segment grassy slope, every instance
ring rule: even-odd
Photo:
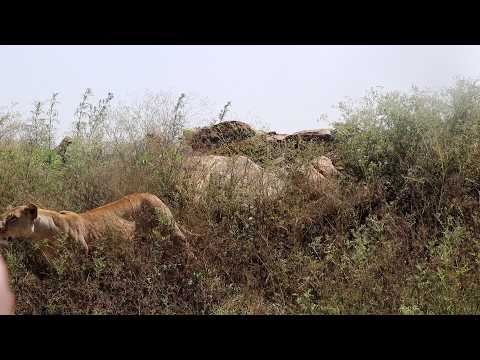
[[[479,194],[480,170],[480,88],[469,82],[460,82],[445,94],[428,94],[418,91],[411,94],[370,94],[358,107],[344,107],[345,123],[337,125],[338,141],[332,146],[314,145],[301,149],[271,147],[258,138],[215,150],[217,154],[246,154],[264,166],[273,166],[270,161],[283,155],[282,165],[289,170],[287,193],[278,202],[254,194],[251,206],[242,206],[242,198],[229,188],[210,187],[204,201],[194,205],[188,201],[191,189],[183,187],[179,170],[183,154],[173,147],[156,146],[140,147],[125,143],[102,155],[88,144],[77,142],[69,151],[69,161],[63,166],[57,161],[49,161],[46,151],[16,145],[4,146],[0,153],[0,204],[17,204],[33,200],[45,207],[80,211],[111,201],[126,193],[146,190],[162,197],[183,225],[203,236],[192,241],[198,261],[187,262],[184,254],[175,250],[170,242],[155,235],[139,240],[133,247],[107,239],[96,248],[90,260],[68,242],[58,245],[58,255],[48,263],[34,246],[22,241],[2,250],[12,272],[19,313],[218,313],[321,313],[325,314],[378,313],[476,313],[479,306],[480,218]],[[345,168],[338,181],[317,192],[293,180],[299,166],[310,158],[325,153]]]

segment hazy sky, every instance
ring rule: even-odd
[[[186,93],[194,98],[205,100],[212,115],[218,114],[227,100],[232,102],[230,118],[266,126],[279,132],[289,132],[328,126],[326,122],[316,121],[322,113],[328,114],[328,121],[335,121],[339,115],[333,107],[347,97],[358,99],[372,86],[381,86],[391,90],[408,90],[412,85],[435,89],[452,85],[456,76],[480,78],[480,46],[183,46],[0,46],[0,105],[8,105],[13,102],[19,103],[19,110],[31,110],[34,100],[47,100],[53,92],[59,92],[61,133],[69,129],[74,111],[84,90],[89,86],[97,97],[105,97],[109,91],[113,92],[116,100],[128,101],[135,97],[140,98],[147,90],[154,92]],[[199,117],[192,126],[204,125]]]

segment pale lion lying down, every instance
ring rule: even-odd
[[[155,195],[147,193],[134,193],[108,204],[79,214],[68,211],[57,211],[38,208],[36,205],[32,204],[16,207],[7,211],[0,216],[0,238],[7,240],[15,238],[27,238],[34,241],[47,239],[52,240],[63,234],[82,245],[88,255],[89,246],[92,242],[107,236],[113,235],[125,240],[131,240],[139,231],[147,231],[157,225],[164,235],[170,235],[173,240],[182,242],[189,251],[185,236],[175,221],[169,208]]]

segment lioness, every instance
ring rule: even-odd
[[[155,225],[155,219],[160,221],[164,235],[171,235],[173,240],[180,241],[189,249],[185,236],[175,221],[169,208],[155,195],[147,193],[134,193],[100,207],[81,213],[77,213],[69,211],[57,211],[39,208],[34,204],[19,206],[7,211],[0,216],[0,238],[6,240],[21,237],[30,239],[34,241],[47,239],[52,240],[61,235],[65,235],[78,242],[88,255],[90,243],[102,237],[112,234],[127,240],[132,239],[139,230],[147,230]]]

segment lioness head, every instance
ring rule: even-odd
[[[19,206],[6,211],[0,217],[0,239],[5,240],[10,240],[19,237],[25,237],[31,235],[34,230],[34,221],[38,215],[38,210],[37,206],[33,204],[28,204],[30,205]]]

